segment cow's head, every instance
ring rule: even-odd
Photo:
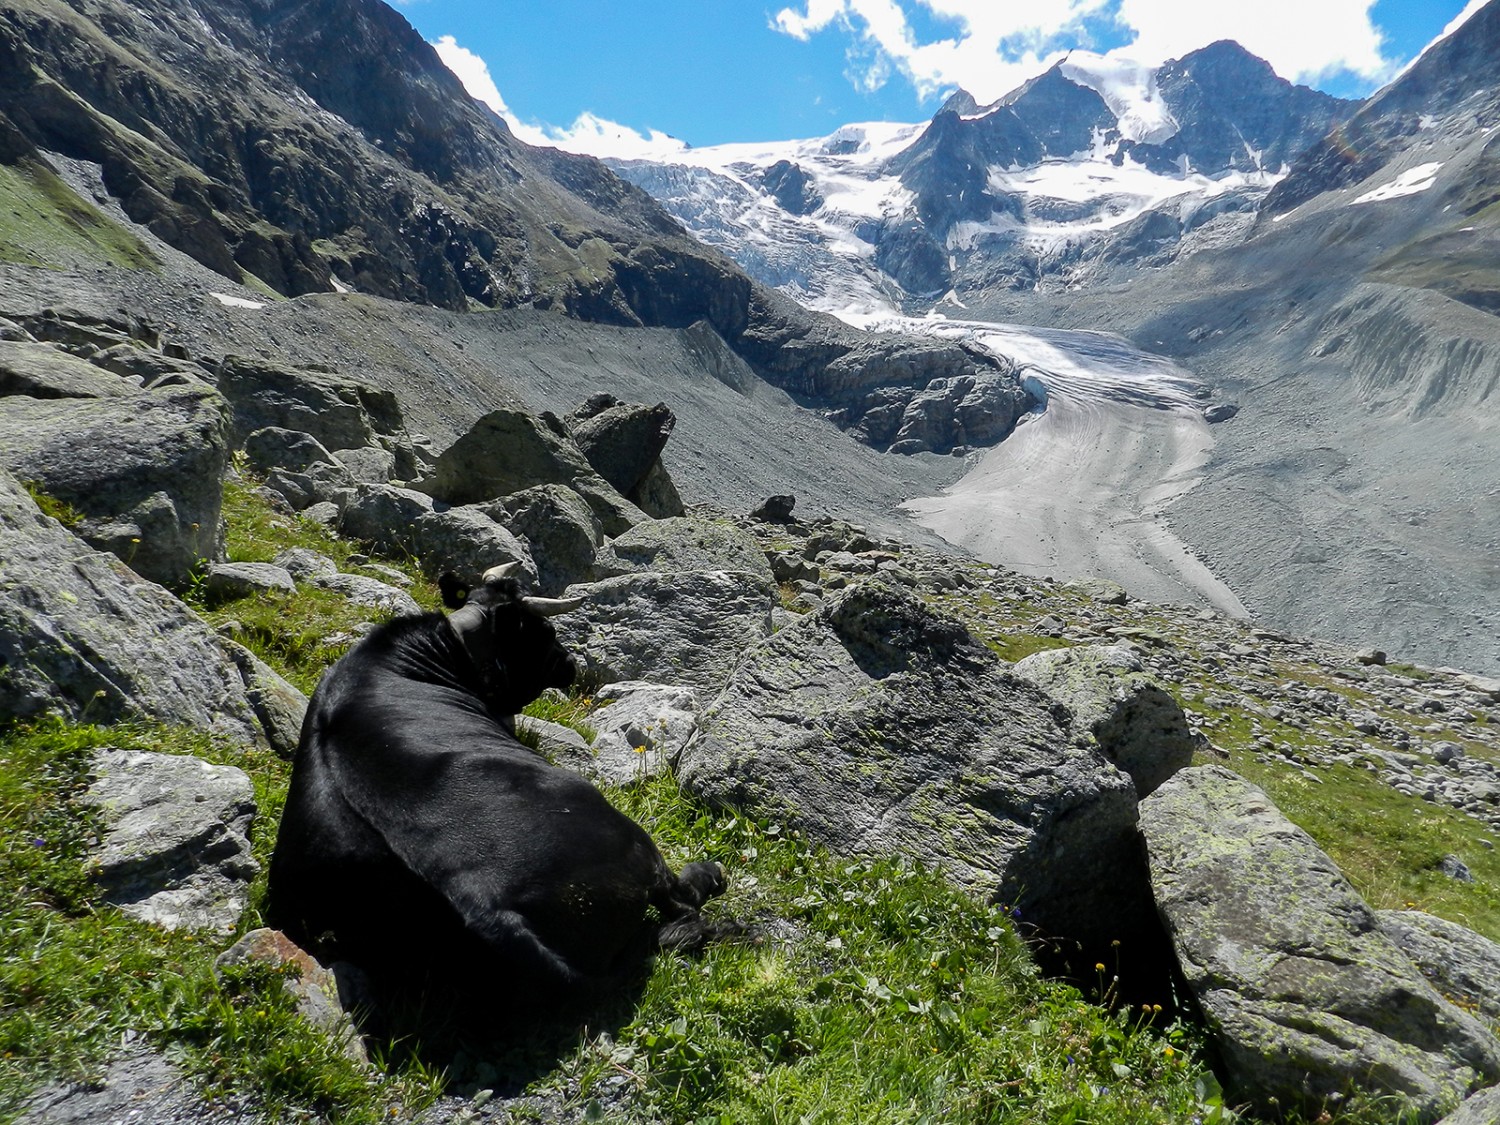
[[[523,596],[517,582],[508,576],[513,566],[491,568],[479,586],[467,587],[450,573],[438,580],[444,602],[452,611],[447,621],[480,675],[485,703],[496,716],[512,716],[550,687],[566,689],[576,678],[576,665],[571,655],[559,643],[548,617],[576,608],[583,599],[553,599]]]

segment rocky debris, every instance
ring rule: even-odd
[[[562,484],[543,484],[512,493],[492,503],[478,506],[478,510],[492,516],[525,541],[534,561],[539,591],[546,595],[554,595],[572,583],[589,580],[593,575],[596,552],[605,539],[601,524],[585,499],[572,489]]]
[[[1500,1023],[1500,945],[1460,925],[1420,911],[1386,911],[1377,911],[1379,927],[1417,966],[1443,995],[1468,1007],[1493,1023]]]
[[[465,584],[478,585],[484,572],[494,566],[513,562],[521,564],[514,577],[529,589],[538,588],[538,567],[528,546],[509,529],[489,516],[483,507],[469,505],[425,513],[417,519],[414,530],[413,545],[425,573],[434,578],[451,571]],[[573,578],[586,575],[587,571],[565,569],[564,579],[557,589]],[[534,528],[545,547],[552,542]]]
[[[586,772],[596,780],[618,785],[663,772],[676,762],[697,728],[698,698],[691,688],[634,681],[607,684],[594,695],[601,707],[589,715],[596,732],[591,748],[595,758]]]
[[[249,467],[263,474],[278,470],[294,473],[304,473],[314,464],[335,465],[334,455],[315,437],[307,433],[276,426],[268,426],[255,430],[244,437],[243,446]]]
[[[676,489],[661,462],[661,456],[677,420],[663,402],[652,406],[621,402],[613,396],[603,393],[595,395],[567,417],[566,424],[588,462],[614,489],[653,518],[681,517],[685,510]]]
[[[53,1084],[35,1093],[23,1107],[18,1121],[23,1125],[134,1125],[138,1122],[153,1125],[261,1125],[265,1116],[257,1110],[220,1101],[207,1101],[198,1086],[164,1056],[132,1037],[123,1053],[108,1063],[102,1074],[88,1081]]]
[[[259,864],[252,858],[248,832],[256,811],[253,785],[241,769],[211,764],[194,757],[104,748],[95,755],[91,768],[96,777],[87,791],[86,802],[100,810],[105,830],[102,845],[95,854],[96,874],[107,900],[135,918],[171,929],[205,929],[225,933],[234,929],[248,902],[250,881],[259,872]]]
[[[582,679],[607,684],[634,679],[693,688],[705,699],[718,692],[745,651],[771,632],[771,610],[776,600],[774,586],[740,572],[700,571],[681,574],[643,572],[569,587],[565,594],[586,599],[580,608],[553,620],[560,641],[579,659]]]
[[[291,966],[295,973],[283,979],[282,986],[295,1000],[298,1013],[310,1023],[328,1033],[348,1058],[357,1063],[368,1064],[369,1058],[351,1016],[355,994],[368,990],[358,970],[345,963],[326,968],[278,930],[262,927],[250,931],[217,957],[214,964],[215,977],[221,979],[226,969],[249,964],[257,964],[277,968]]]
[[[30,718],[53,710],[74,719],[103,723],[128,717],[212,731],[245,745],[264,745],[268,738],[251,702],[246,681],[227,645],[178,599],[159,586],[141,578],[113,556],[91,550],[40,511],[10,475],[0,469],[0,702],[0,719]]]
[[[1143,672],[1140,658],[1127,646],[1084,645],[1035,653],[1014,665],[1014,672],[1069,708],[1075,728],[1092,737],[1109,761],[1130,776],[1140,797],[1148,796],[1174,773],[1190,764],[1198,744],[1188,727],[1186,717],[1177,702],[1157,681]]]
[[[295,592],[295,583],[291,574],[282,567],[269,563],[213,563],[206,572],[204,588],[209,597],[224,600],[228,600],[258,594],[275,593],[290,594]]]
[[[1038,689],[1012,674],[957,621],[926,609],[911,593],[875,580],[856,585],[749,651],[725,688],[700,717],[700,734],[680,757],[679,778],[698,797],[800,828],[839,853],[905,856],[943,869],[974,894],[1018,907],[1021,920],[1047,934],[1101,948],[1120,938],[1135,952],[1151,926],[1145,878],[1135,841],[1136,798],[1130,780],[1062,726],[1056,705]]]
[[[10,341],[0,340],[0,396],[25,396],[39,399],[124,397],[138,393],[141,384],[126,380],[50,344],[24,340]]]
[[[1201,411],[1206,422],[1210,424],[1217,424],[1230,420],[1238,414],[1239,408],[1238,403],[1228,402],[1220,402],[1207,406]]]
[[[457,505],[484,503],[538,486],[565,485],[582,495],[608,535],[618,535],[650,517],[623,497],[591,466],[561,421],[548,411],[537,417],[518,410],[500,409],[485,415],[438,456],[429,474],[419,482],[421,489],[446,504]]]
[[[1284,818],[1260,789],[1219,766],[1184,769],[1141,803],[1141,832],[1147,844],[1153,890],[1188,984],[1209,1025],[1234,1093],[1263,1111],[1294,1106],[1314,1114],[1330,1099],[1358,1087],[1399,1098],[1408,1110],[1432,1117],[1479,1082],[1500,1080],[1500,1044],[1480,1023],[1442,998],[1382,931],[1375,915],[1311,838]]]
[[[528,735],[536,741],[538,752],[551,763],[588,775],[594,766],[594,754],[585,738],[572,728],[561,724],[522,714],[515,717],[518,734],[524,738]]]
[[[187,583],[199,559],[221,559],[220,518],[223,474],[228,458],[223,399],[207,387],[142,391],[127,397],[43,400],[12,395],[0,411],[0,465],[22,481],[33,482],[49,495],[73,508],[81,518],[73,530],[92,546],[114,553],[144,577],[166,584]]]
[[[1436,1125],[1491,1125],[1500,1120],[1500,1087],[1490,1087],[1471,1094],[1455,1111],[1441,1119]]]
[[[600,547],[594,561],[594,573],[599,579],[644,571],[668,573],[709,570],[737,571],[752,575],[765,582],[774,582],[773,575],[764,553],[755,538],[729,521],[698,516],[683,516],[655,520],[639,525]]]
[[[792,522],[793,518],[792,513],[796,503],[795,496],[788,494],[777,494],[769,497],[759,506],[750,513],[752,518],[760,521],[781,524]]]
[[[349,475],[353,480],[368,483],[387,483],[397,476],[397,456],[388,449],[376,447],[337,450],[333,456],[335,460]]]
[[[423,612],[419,604],[404,590],[364,575],[342,573],[315,576],[308,580],[311,585],[338,594],[358,606],[365,607],[390,616],[414,615]]]

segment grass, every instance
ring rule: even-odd
[[[0,261],[57,269],[80,262],[104,262],[125,268],[158,269],[158,261],[135,236],[79,197],[51,169],[35,159],[25,158],[13,165],[0,163]]]
[[[51,495],[36,481],[21,481],[22,485],[42,513],[51,518],[56,520],[66,528],[73,529],[77,527],[83,522],[84,516],[69,504]]]

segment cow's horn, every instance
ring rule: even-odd
[[[522,565],[518,560],[497,565],[485,571],[482,577],[482,582],[486,583],[511,576]]]
[[[550,617],[570,612],[580,607],[586,599],[582,597],[564,598],[548,598],[532,596],[527,596],[522,599],[524,606],[541,616]]]

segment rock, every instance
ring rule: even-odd
[[[686,790],[703,799],[797,827],[840,854],[898,855],[940,867],[971,893],[1018,908],[1025,925],[1102,950],[1119,938],[1134,957],[1154,927],[1135,830],[1135,795],[1129,779],[1058,723],[1055,704],[1034,686],[1013,675],[957,621],[928,609],[908,591],[871,580],[852,587],[748,651],[723,691],[700,716],[700,734],[681,756],[678,773]]]
[[[654,520],[638,525],[600,548],[594,562],[594,573],[599,579],[648,570],[674,574],[688,571],[721,570],[750,574],[762,581],[774,583],[772,571],[757,540],[729,521],[692,516]]]
[[[757,508],[750,513],[751,517],[765,522],[782,523],[792,522],[792,512],[795,505],[795,497],[791,494],[770,496]]]
[[[201,1125],[258,1125],[260,1115],[240,1107],[206,1101],[198,1084],[181,1072],[178,1066],[137,1039],[88,1081],[52,1084],[39,1091],[26,1102],[17,1125]]]
[[[674,414],[663,402],[652,406],[611,401],[606,404],[597,397],[568,417],[568,426],[575,441],[589,463],[618,493],[639,506],[644,496],[643,488],[654,471],[666,476],[660,458],[676,422]],[[654,486],[660,500],[668,487],[676,497],[676,491],[667,477]],[[679,497],[674,511],[650,511],[651,516],[658,518],[683,514]]]
[[[697,728],[698,699],[692,688],[633,681],[605,685],[594,695],[601,707],[588,717],[597,732],[591,746],[595,759],[587,773],[596,779],[618,786],[671,769]]]
[[[687,511],[682,498],[664,465],[659,460],[628,498],[648,516],[659,519],[683,515]]]
[[[46,343],[0,340],[0,397],[20,395],[39,399],[121,397],[138,394],[140,386]]]
[[[328,449],[352,449],[379,444],[379,436],[404,435],[404,420],[395,396],[366,384],[322,370],[288,367],[238,356],[225,356],[211,378],[231,405],[233,430],[237,444],[245,442],[249,434],[269,426],[307,433]]]
[[[1083,595],[1096,603],[1110,605],[1126,605],[1129,600],[1128,591],[1118,583],[1107,579],[1092,577],[1081,577],[1065,583],[1063,588]]]
[[[372,446],[354,449],[340,449],[333,454],[337,462],[345,468],[353,479],[360,482],[384,484],[390,482],[396,473],[396,456],[387,449]]]
[[[1456,855],[1449,854],[1442,857],[1438,869],[1445,875],[1459,882],[1468,883],[1473,883],[1475,879],[1469,867]]]
[[[224,642],[178,599],[159,586],[141,578],[112,555],[90,551],[55,521],[43,516],[13,478],[0,469],[0,720],[34,717],[49,711],[98,723],[135,719],[208,730],[245,745],[265,745],[267,736],[248,697],[244,677]]]
[[[207,929],[225,933],[233,929],[248,902],[249,884],[260,868],[252,856],[248,832],[256,811],[252,781],[237,768],[210,764],[194,757],[104,748],[93,758],[94,779],[84,799],[101,811],[105,829],[103,843],[95,856],[97,877],[107,900],[135,918],[171,929]]]
[[[771,552],[767,557],[773,577],[777,583],[793,583],[801,581],[816,582],[820,575],[819,567],[808,561],[797,550],[787,549]]]
[[[222,979],[225,969],[248,964],[256,964],[278,969],[291,965],[296,971],[283,977],[282,987],[296,1001],[296,1010],[305,1020],[329,1034],[348,1058],[357,1063],[366,1064],[369,1059],[350,1014],[351,1001],[342,994],[353,990],[341,987],[338,973],[325,967],[278,930],[262,927],[250,931],[217,957],[214,963],[215,978]],[[358,972],[344,965],[346,972]]]
[[[378,551],[389,554],[411,550],[414,544],[414,527],[421,518],[435,509],[431,497],[419,491],[389,485],[363,483],[356,486],[354,492],[342,509],[340,528],[345,535],[370,543]]]
[[[1384,666],[1387,662],[1387,655],[1384,651],[1377,648],[1366,648],[1356,653],[1356,659],[1360,664],[1368,666]]]
[[[293,757],[299,743],[308,703],[307,697],[244,646],[226,640],[225,650],[240,672],[245,686],[246,697],[260,725],[273,752],[286,760]]]
[[[478,510],[504,523],[511,532],[525,540],[535,567],[539,591],[549,596],[557,594],[568,585],[592,578],[596,551],[603,541],[602,527],[585,500],[565,485],[538,485],[506,496],[494,503],[476,506]]]
[[[424,572],[433,579],[450,570],[465,584],[478,585],[484,572],[494,566],[518,561],[522,567],[515,577],[527,588],[536,588],[538,581],[538,570],[530,549],[507,528],[498,523],[477,506],[463,506],[423,514],[415,524],[414,546]]]
[[[1440,764],[1447,765],[1459,760],[1465,756],[1464,748],[1459,744],[1449,741],[1439,741],[1432,746],[1431,753],[1434,760]]]
[[[1177,701],[1153,678],[1143,672],[1140,660],[1127,647],[1089,645],[1037,652],[1015,664],[1014,673],[1039,687],[1073,712],[1075,728],[1092,736],[1107,758],[1130,776],[1140,797],[1148,795],[1176,772],[1190,764],[1197,742]]]
[[[1431,983],[1446,997],[1468,1006],[1493,1023],[1500,1020],[1500,944],[1457,924],[1420,911],[1387,911],[1376,912],[1380,928],[1418,967]]]
[[[47,494],[73,507],[83,518],[74,531],[89,544],[115,554],[145,578],[166,584],[186,584],[200,559],[221,559],[220,519],[223,473],[229,459],[223,399],[210,389],[175,388],[116,398],[39,400],[21,397],[6,398],[0,414],[0,464],[19,480],[36,482]]]
[[[569,727],[556,723],[522,714],[516,716],[517,731],[522,734],[529,733],[537,739],[539,753],[551,763],[586,774],[593,768],[594,756],[589,744],[581,734]]]
[[[1221,402],[1205,407],[1202,412],[1205,421],[1211,424],[1218,424],[1229,420],[1236,416],[1239,411],[1238,403],[1228,402]]]
[[[479,504],[544,485],[568,485],[585,498],[607,534],[618,534],[649,517],[627,501],[596,472],[558,419],[548,413],[538,418],[519,410],[501,409],[484,416],[438,457],[429,474],[420,481],[419,488],[449,505]]]
[[[583,677],[594,677],[603,684],[636,679],[693,688],[706,699],[719,691],[743,652],[770,633],[774,587],[740,573],[708,571],[674,575],[649,572],[568,587],[566,595],[586,598],[581,608],[553,620],[562,644],[579,659]]]
[[[306,580],[316,576],[333,575],[339,573],[338,564],[330,558],[318,552],[305,548],[290,548],[278,554],[273,560],[273,565],[283,568],[295,579]]]
[[[264,474],[278,468],[293,473],[304,473],[312,464],[334,465],[334,456],[319,440],[308,433],[272,426],[253,431],[245,437],[243,445],[250,468]]]
[[[210,597],[221,600],[229,600],[259,594],[274,592],[286,594],[294,593],[296,588],[291,574],[281,567],[270,563],[232,562],[214,564],[209,567],[205,580],[205,589]]]
[[[310,585],[339,594],[358,606],[366,607],[391,616],[415,615],[423,612],[418,603],[405,591],[370,577],[352,574],[318,575],[310,580]]]
[[[1262,791],[1222,767],[1210,765],[1183,770],[1141,803],[1141,830],[1146,842],[1157,905],[1170,933],[1184,976],[1207,1021],[1236,1097],[1264,1111],[1298,1109],[1314,1115],[1329,1097],[1360,1090],[1394,1098],[1404,1111],[1431,1118],[1479,1082],[1500,1079],[1500,1045],[1478,1021],[1442,999],[1380,928],[1374,914],[1310,837],[1284,818]]]
[[[1441,1119],[1436,1125],[1496,1125],[1500,1120],[1500,1087],[1492,1087],[1474,1092],[1455,1111]]]

